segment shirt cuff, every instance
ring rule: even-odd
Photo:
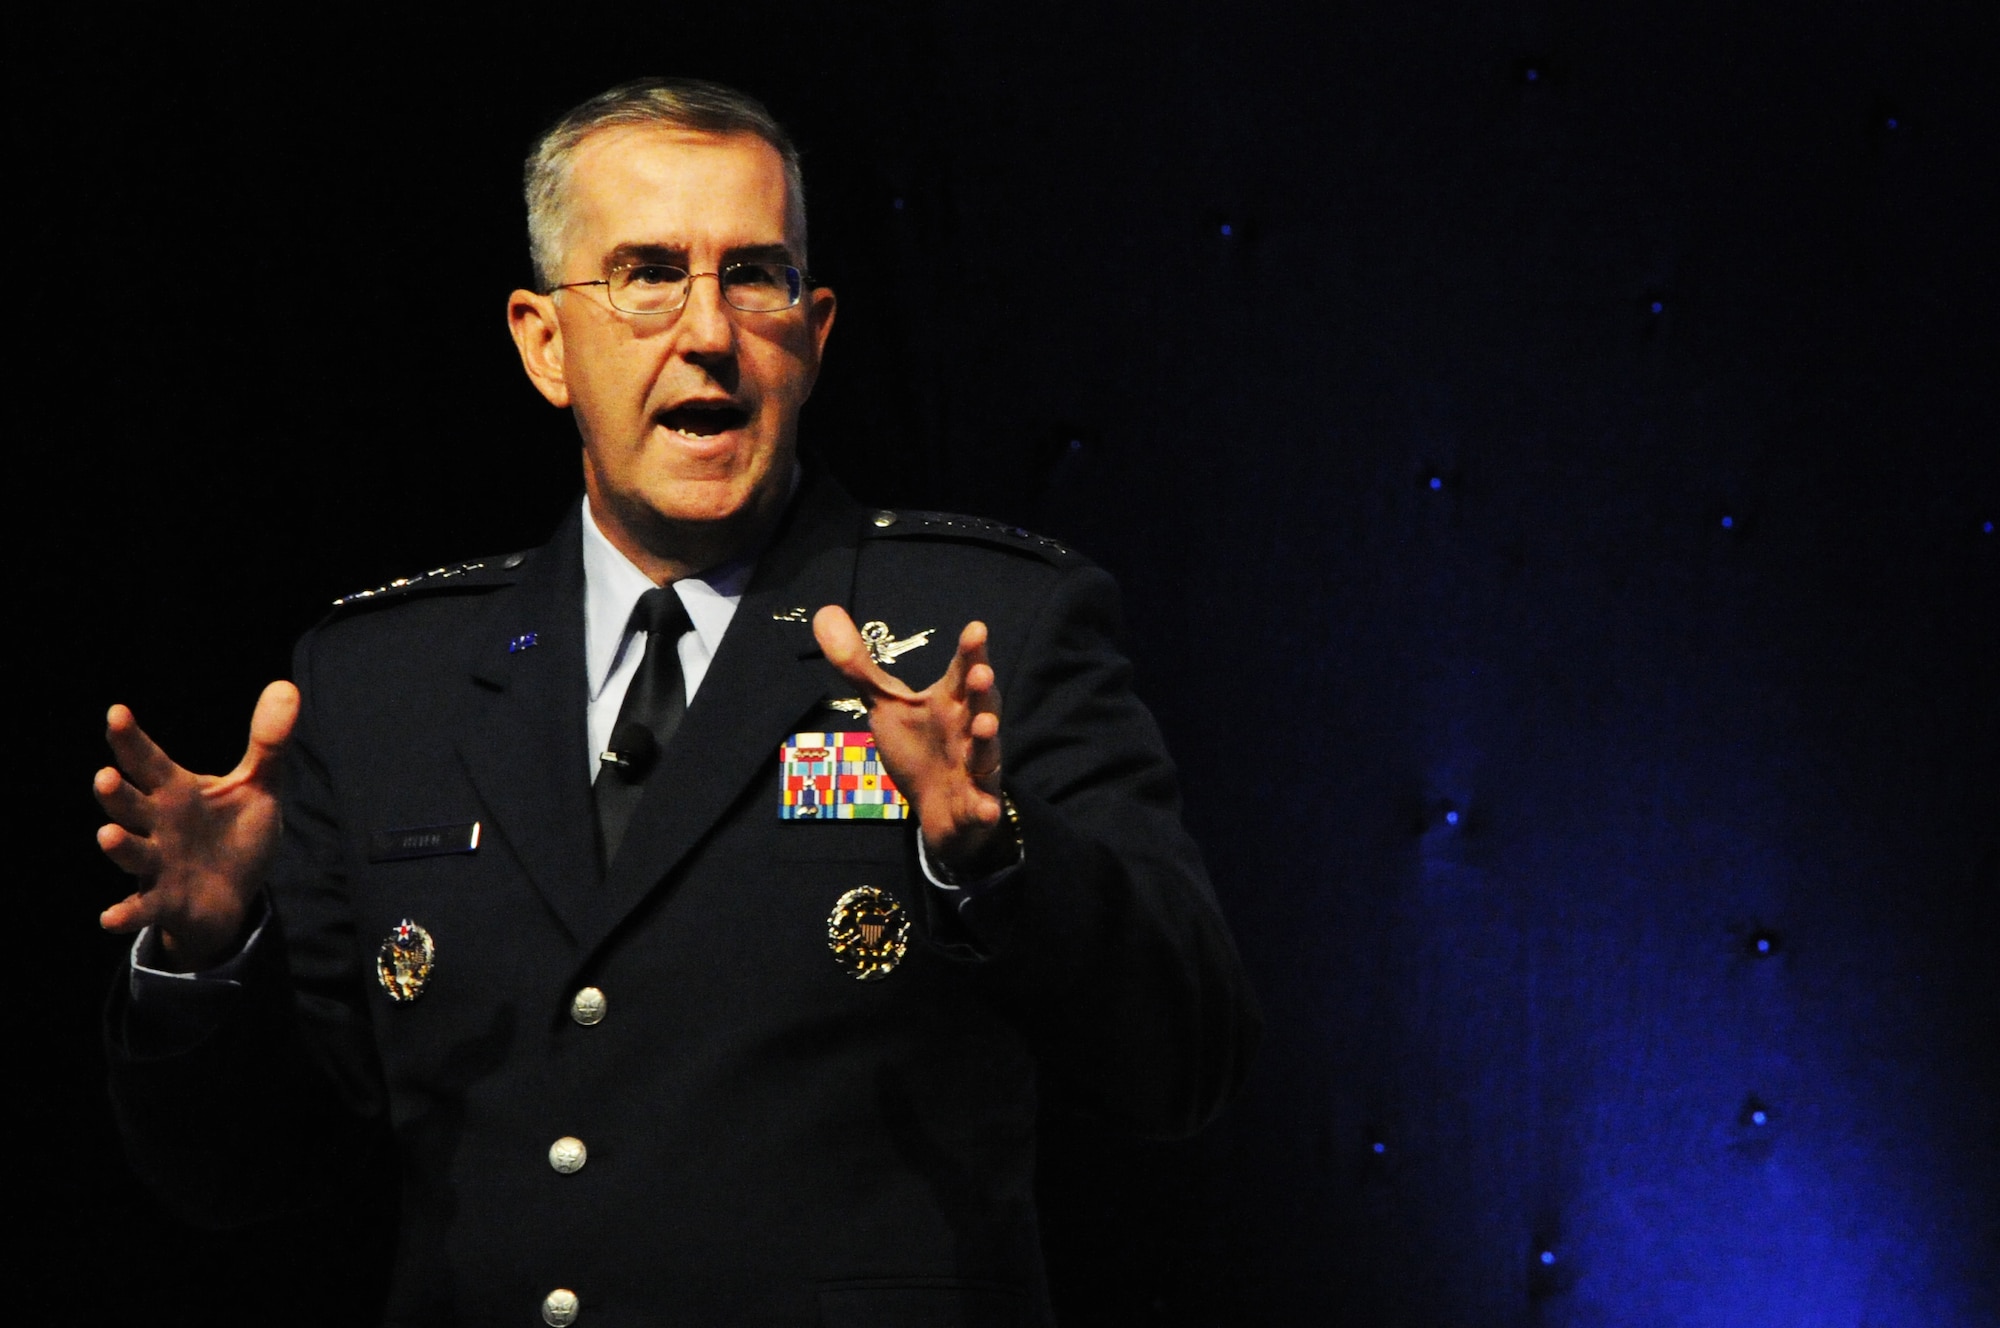
[[[159,1054],[190,1048],[216,1029],[239,998],[255,951],[270,921],[268,900],[260,903],[254,929],[234,954],[210,968],[194,972],[176,972],[163,968],[160,942],[150,926],[140,932],[131,949],[129,983],[133,1016],[150,1053]]]
[[[998,886],[1017,873],[1025,863],[1025,846],[1017,836],[1015,842],[1015,860],[997,871],[976,880],[956,881],[949,879],[941,865],[933,866],[920,828],[917,834],[919,866],[930,885],[952,899],[961,911],[970,902]]]

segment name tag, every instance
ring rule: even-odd
[[[375,833],[371,838],[369,859],[373,863],[473,852],[478,848],[481,827],[479,821],[468,823],[394,829]]]
[[[880,762],[871,731],[854,732],[813,732],[792,734],[781,746],[781,820],[898,820],[908,818],[909,806]]]

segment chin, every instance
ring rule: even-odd
[[[705,543],[713,539],[727,546],[776,513],[784,501],[785,489],[775,489],[768,474],[755,476],[730,475],[707,480],[682,480],[630,495],[630,510],[637,524],[658,529],[670,544],[691,538]]]
[[[750,516],[760,507],[760,496],[765,486],[761,481],[746,477],[730,476],[709,480],[683,481],[648,504],[660,517],[672,522],[702,525],[719,525]]]

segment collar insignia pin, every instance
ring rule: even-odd
[[[511,638],[508,644],[508,653],[517,653],[537,646],[539,642],[539,632],[529,632]]]
[[[900,640],[896,640],[892,631],[886,623],[878,620],[867,622],[859,630],[870,654],[876,663],[884,665],[892,664],[902,655],[927,644],[936,628],[924,629]]]

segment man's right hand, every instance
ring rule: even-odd
[[[101,913],[100,924],[111,932],[130,933],[152,925],[172,967],[188,972],[212,966],[234,950],[278,844],[281,822],[278,794],[281,755],[299,714],[300,694],[289,681],[267,685],[254,710],[247,750],[235,770],[224,776],[198,775],[179,766],[142,731],[128,707],[114,704],[107,714],[107,740],[117,765],[96,772],[93,790],[111,821],[97,832],[98,845],[118,868],[140,879],[139,890]]]

